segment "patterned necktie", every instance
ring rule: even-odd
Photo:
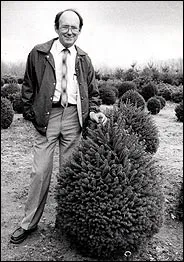
[[[62,50],[63,54],[62,61],[62,70],[61,87],[61,105],[64,107],[66,107],[68,102],[67,91],[67,55],[69,51],[66,47],[65,49]]]

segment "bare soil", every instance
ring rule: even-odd
[[[99,261],[96,259],[84,256],[63,236],[59,235],[55,227],[55,209],[56,203],[54,197],[54,190],[56,182],[56,174],[58,171],[58,147],[56,150],[54,161],[54,167],[49,194],[46,206],[37,231],[33,233],[22,243],[18,245],[12,244],[9,241],[10,236],[19,224],[22,218],[24,210],[24,206],[29,186],[29,181],[31,170],[34,128],[30,122],[24,120],[21,114],[15,114],[12,125],[7,129],[1,130],[1,261]],[[178,197],[183,175],[183,123],[177,121],[174,110],[176,105],[175,103],[167,102],[166,106],[156,115],[152,116],[159,129],[160,145],[158,150],[154,156],[163,170],[163,176],[161,180],[166,201],[165,206],[165,221],[159,233],[155,234],[143,252],[133,259],[136,261],[183,261],[183,222],[178,220],[177,215],[177,211]],[[126,259],[121,257],[116,261],[122,261]]]

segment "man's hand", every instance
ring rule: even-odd
[[[94,112],[90,112],[90,119],[96,122],[97,123],[103,123],[101,124],[105,125],[107,121],[107,117],[101,112],[96,113]]]

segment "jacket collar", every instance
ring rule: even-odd
[[[49,41],[46,42],[42,44],[40,44],[35,47],[38,51],[43,52],[47,54],[48,54],[52,46],[54,41],[58,39],[58,37],[56,38],[54,38]],[[75,45],[76,50],[78,55],[84,56],[88,54],[85,52],[77,46]]]

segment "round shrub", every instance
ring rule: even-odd
[[[135,84],[137,89],[141,92],[143,86],[147,84],[151,81],[151,79],[144,76],[138,75],[140,76],[133,80],[133,81]]]
[[[161,109],[163,109],[165,107],[166,103],[165,97],[164,99],[162,96],[155,96],[155,98],[159,100],[161,105]]]
[[[11,75],[5,74],[7,75],[3,75],[2,77],[5,81],[5,83],[15,83],[16,85],[17,81],[17,77],[15,75]]]
[[[20,92],[20,88],[18,84],[16,83],[8,83],[10,84],[5,84],[1,89],[1,96],[4,97],[9,98],[9,96],[18,92]]]
[[[131,104],[135,105],[143,110],[145,107],[146,103],[142,95],[141,94],[140,95],[138,91],[134,90],[128,90],[128,91],[124,93],[122,97],[120,99],[119,103],[123,102],[125,103],[129,101],[130,101]]]
[[[102,101],[102,104],[109,105],[113,105],[116,101],[116,95],[114,91],[114,90],[109,87],[105,86],[101,86],[103,87],[99,88],[100,97]]]
[[[13,120],[14,112],[13,107],[11,103],[7,98],[1,97],[1,129],[7,129],[11,124]]]
[[[178,73],[174,75],[173,84],[177,86],[182,85],[183,85],[183,73],[181,72],[179,73],[178,71]]]
[[[158,166],[154,161],[150,154],[146,153],[135,134],[131,134],[123,127],[122,118],[118,118],[116,124],[112,115],[105,126],[99,126],[94,130],[89,130],[87,138],[82,140],[79,146],[74,152],[72,156],[66,163],[57,178],[57,182],[55,196],[57,204],[56,211],[56,227],[66,234],[70,240],[77,244],[78,248],[89,255],[100,258],[116,258],[117,255],[129,252],[133,255],[134,254],[145,248],[146,243],[151,239],[154,234],[158,232],[163,223],[163,211],[164,199],[161,187],[157,180],[161,175],[161,171]]]
[[[147,108],[149,112],[150,110],[151,114],[153,114],[155,115],[159,113],[161,109],[161,105],[160,100],[154,97],[152,97],[148,99],[147,104]]]
[[[102,80],[96,80],[98,87],[99,88],[103,86],[106,86],[106,82],[108,81]]]
[[[126,91],[131,90],[136,90],[136,84],[132,81],[125,81],[121,82],[117,82],[116,84],[116,87],[118,90],[119,95],[118,98],[122,97],[122,96]]]
[[[117,99],[119,95],[118,89],[116,88],[116,84],[121,81],[113,80],[110,79],[106,81],[102,80],[97,81],[97,84],[100,91],[101,87],[103,89],[107,87],[108,88],[109,88],[114,91],[114,92],[116,96]]]
[[[11,95],[12,102],[13,108],[13,109],[16,113],[21,114],[23,113],[23,104],[22,97],[20,92],[18,92],[16,93]]]
[[[119,92],[117,88],[114,86],[116,85],[112,85],[111,88],[115,93],[117,99],[119,96]]]
[[[173,82],[173,79],[174,81],[173,76],[173,75],[169,73],[161,73],[160,76],[160,81],[164,82],[162,83],[171,84],[172,86]]]
[[[152,97],[157,95],[158,93],[158,89],[156,84],[152,82],[148,82],[150,83],[145,84],[142,88],[141,92],[140,92],[143,97],[144,97],[145,101],[149,101],[147,100]]]
[[[183,85],[176,87],[175,85],[175,89],[174,87],[173,91],[171,95],[171,100],[176,103],[180,103],[183,99]]]
[[[5,82],[6,83],[4,84],[9,83],[9,79],[11,79],[11,75],[6,74],[2,76],[2,78]]]
[[[172,92],[172,86],[171,86],[167,84],[165,84],[161,83],[157,85],[158,90],[158,94],[156,95],[161,96],[164,98],[165,98],[166,101],[170,101],[171,100]]]
[[[178,121],[183,122],[183,99],[175,108],[175,114],[177,118]]]
[[[129,69],[123,73],[123,77],[124,81],[131,81],[137,78],[139,75],[134,69],[131,68]]]
[[[138,137],[140,142],[144,142],[146,152],[148,152],[152,154],[156,152],[159,146],[159,134],[157,126],[154,121],[151,115],[147,112],[129,103],[123,104],[125,103],[121,103],[119,108],[114,108],[114,121],[116,122],[118,118],[122,117],[122,122],[124,121],[125,123],[124,128],[130,132],[135,133]]]

